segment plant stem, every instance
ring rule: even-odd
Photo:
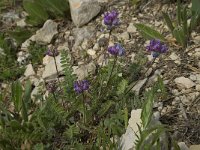
[[[57,65],[57,62],[54,55],[53,57],[55,66],[57,75],[57,77],[59,84],[61,83],[59,79],[59,73]]]
[[[112,76],[114,68],[115,68],[117,60],[117,58],[119,57],[115,56],[113,64],[111,70],[111,72],[108,79],[106,87],[106,89],[108,85]]]
[[[126,96],[131,90],[142,78],[140,78],[128,89],[125,93]],[[155,57],[149,65],[148,63],[149,67],[147,69],[143,74],[145,75],[149,70],[151,66],[151,64],[152,66],[156,59]]]
[[[83,122],[85,126],[86,122],[86,113],[85,115],[86,111],[85,101],[85,97],[84,93],[82,93],[82,97],[83,107]]]
[[[54,54],[53,56],[54,62],[57,74],[57,79],[59,84],[60,89],[61,90],[63,88],[60,87],[61,85],[60,79],[59,78],[59,74],[57,62]],[[61,97],[62,102],[62,106],[64,106],[64,102],[62,98]],[[54,53],[54,52],[53,51],[53,53]]]
[[[54,98],[55,102],[57,102],[57,99],[55,93],[54,92],[52,93]]]

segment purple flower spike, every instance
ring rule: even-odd
[[[52,57],[55,57],[59,55],[59,52],[56,50],[52,50],[48,49],[45,54]]]
[[[115,26],[119,25],[119,23],[118,12],[114,10],[110,12],[106,12],[104,15],[104,23],[108,28],[109,29],[110,29]]]
[[[86,80],[83,80],[79,81],[75,81],[74,86],[74,90],[78,93],[80,94],[81,93],[89,89],[89,82]]]
[[[124,49],[121,45],[122,44],[117,43],[113,46],[108,47],[108,52],[113,55],[118,56],[123,56],[125,54],[125,50]]]
[[[149,45],[145,48],[147,48],[147,51],[151,52],[153,57],[156,58],[157,57],[162,53],[166,53],[168,49],[168,46],[167,48],[166,44],[163,43],[159,40],[154,40],[156,39],[152,40],[151,40]]]

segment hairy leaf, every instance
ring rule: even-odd
[[[173,23],[172,25],[172,21],[167,13],[162,12],[164,19],[170,31],[173,32],[174,28]]]
[[[155,95],[154,90],[151,90],[145,93],[146,94],[145,97],[145,101],[143,105],[141,116],[142,124],[144,128],[146,128],[151,120],[152,114],[152,105],[153,107],[154,98],[154,96],[155,98],[154,93]]]
[[[22,87],[19,81],[15,82],[12,84],[12,100],[14,104],[15,109],[18,113],[20,111],[22,104]]]
[[[124,79],[118,84],[117,91],[118,96],[119,95],[124,93],[126,89],[126,88],[128,85],[128,81]]]
[[[150,39],[158,39],[164,42],[165,40],[164,36],[154,29],[150,27],[140,23],[136,24],[135,25],[135,26],[141,33],[145,38]]]
[[[29,15],[27,18],[27,22],[34,25],[40,25],[47,20],[49,16],[45,9],[44,9],[40,3],[40,1],[34,0],[23,0],[23,6],[26,11]]]

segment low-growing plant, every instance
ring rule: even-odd
[[[97,71],[99,73],[95,76],[91,75],[88,77],[80,80],[74,75],[70,60],[66,51],[61,51],[61,62],[65,76],[63,81],[59,77],[60,75],[57,68],[57,63],[55,57],[60,54],[56,49],[48,50],[45,54],[54,58],[57,74],[57,80],[50,82],[46,85],[46,90],[48,91],[48,95],[39,92],[35,99],[31,99],[31,93],[32,87],[29,81],[23,86],[17,81],[12,84],[10,93],[2,94],[0,96],[0,148],[5,149],[67,149],[117,149],[119,140],[128,125],[128,119],[132,109],[140,107],[136,102],[140,97],[136,97],[132,89],[144,76],[141,75],[140,78],[129,79],[124,73],[124,61],[123,57],[127,54],[121,43],[115,43],[105,49],[110,56],[107,66],[100,65]],[[152,108],[154,100],[166,96],[166,91],[160,77],[157,84],[153,87],[151,91],[146,92],[144,105],[141,118],[144,130],[140,130],[141,138],[138,139],[137,150],[143,149],[144,145],[144,141],[150,134],[153,138],[148,145],[159,144],[159,136],[167,129],[161,125],[149,129],[150,120],[152,113]],[[153,61],[148,63],[152,65],[157,57],[168,50],[167,46],[158,40],[152,40],[146,49],[152,54]],[[109,41],[113,31],[119,24],[119,20],[117,11],[104,13],[104,22],[109,33]],[[32,63],[41,62],[44,52],[38,53],[38,48],[33,46],[33,51],[30,47],[30,52],[32,56]],[[139,61],[137,65],[141,65],[145,65],[145,61]],[[138,66],[137,73],[142,67]],[[150,67],[147,67],[147,72]]]
[[[17,49],[14,45],[13,47],[12,41],[10,41],[10,39],[6,38],[6,36],[4,34],[0,34],[0,48],[2,49],[0,53],[0,81],[7,80],[14,80],[21,76],[21,75],[24,71],[24,68],[19,66],[16,60],[17,59],[16,52],[17,54]]]
[[[58,18],[67,16],[68,13],[69,15],[69,7],[68,0],[32,0],[23,0],[23,6],[25,10],[28,14],[28,16],[26,19],[27,23],[29,23],[35,26],[41,25],[49,18]]]
[[[192,30],[193,30],[199,25],[200,17],[200,10],[199,12],[200,2],[197,0],[192,0],[192,5],[191,9],[187,9],[187,7],[182,5],[180,1],[181,0],[178,0],[177,3],[177,11],[176,16],[177,14],[176,22],[173,21],[168,14],[163,12],[163,16],[168,27],[172,34],[176,39],[179,44],[184,47],[187,47],[188,41],[190,37]],[[188,20],[190,18],[191,18],[189,21],[188,23]]]
[[[32,63],[34,67],[35,67],[42,64],[43,58],[45,54],[46,50],[46,46],[37,44],[38,43],[31,43],[29,47],[28,46],[28,50],[30,55],[30,60]]]
[[[165,87],[161,78],[159,77],[158,76],[158,80],[156,83],[149,91],[145,92],[144,101],[141,114],[141,125],[138,125],[139,133],[136,133],[138,139],[136,141],[136,150],[150,150],[154,149],[158,150],[165,149],[169,149],[180,150],[179,146],[178,145],[170,136],[168,127],[162,124],[157,120],[154,119],[153,112],[152,107],[153,109],[153,103],[158,100],[166,97],[166,92]]]
[[[192,5],[191,9],[189,9],[181,4],[180,0],[177,0],[177,6],[176,21],[173,21],[167,13],[163,12],[163,17],[167,25],[173,36],[179,44],[183,47],[187,47],[189,38],[190,38],[191,34],[192,31],[199,25],[200,19],[200,13],[199,9],[200,5],[200,1],[196,0],[192,0]],[[166,42],[167,41],[163,35],[154,29],[153,28],[141,23],[138,23],[134,25],[145,38],[150,40],[153,39],[158,39],[164,42]]]
[[[9,36],[14,39],[15,39],[16,42],[18,46],[19,46],[32,35],[32,32],[29,30],[24,28],[16,27],[14,30],[10,31],[8,31]]]

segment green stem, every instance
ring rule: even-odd
[[[86,110],[85,101],[85,97],[84,93],[82,93],[82,97],[83,107],[83,120],[84,126],[86,123]]]
[[[111,72],[108,79],[106,87],[107,89],[108,86],[113,73],[113,71],[116,65],[117,59],[119,57],[115,56],[112,68],[111,67]]]
[[[53,55],[54,62],[57,74],[57,79],[59,84],[60,90],[62,89],[61,86],[61,82],[59,78],[59,74],[57,62],[55,56]],[[62,102],[62,106],[64,106],[64,100],[62,99],[61,98]]]

